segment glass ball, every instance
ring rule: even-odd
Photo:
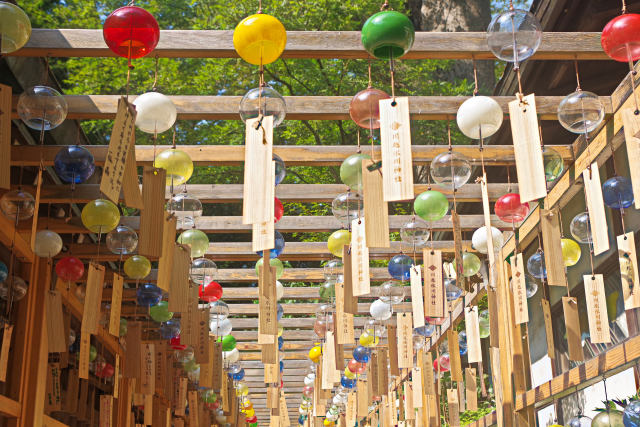
[[[588,417],[580,415],[572,418],[567,422],[566,427],[590,427],[592,422],[592,419]]]
[[[417,196],[414,202],[414,211],[419,217],[427,221],[436,221],[442,219],[447,213],[449,209],[449,204],[448,200],[444,194],[438,191],[432,190],[428,190]]]
[[[228,318],[229,312],[229,306],[224,302],[219,300],[211,303],[209,305],[210,316],[210,320],[223,320]]]
[[[81,146],[75,145],[60,148],[60,150],[56,155],[54,161],[54,168],[61,180],[67,183],[83,183],[93,175],[95,168],[94,158],[90,151]]]
[[[348,227],[354,219],[363,218],[364,205],[362,196],[357,193],[348,192],[346,193],[342,193],[335,197],[332,203],[332,212],[334,216],[340,223],[344,227]]]
[[[439,358],[434,361],[434,367],[437,371],[442,372],[448,372],[450,369],[450,357],[449,353],[443,353]]]
[[[317,345],[313,347],[309,351],[308,355],[309,359],[314,363],[318,363],[319,362],[322,355],[322,351],[321,346]]]
[[[435,331],[435,325],[429,324],[428,323],[423,326],[414,328],[414,333],[422,337],[430,337]]]
[[[275,161],[275,184],[276,186],[280,184],[284,179],[286,176],[286,167],[284,161],[278,156],[274,154],[272,156],[272,160]]]
[[[179,319],[170,319],[162,324],[160,327],[160,334],[162,338],[166,340],[178,337],[181,331],[181,327]]]
[[[349,361],[347,365],[347,369],[352,372],[356,374],[363,374],[366,370],[366,363],[359,362],[354,358]]]
[[[177,116],[177,111],[176,107],[169,97],[158,92],[148,92],[134,98],[133,104],[136,108],[136,117],[135,124],[137,128],[146,133],[153,134],[157,134],[162,133],[170,129],[175,123]]]
[[[390,259],[388,266],[388,271],[392,278],[399,280],[405,280],[405,281],[410,279],[410,270],[414,263],[412,258],[404,254],[395,255],[395,256]]]
[[[218,338],[218,341],[222,343],[222,350],[225,351],[230,351],[236,348],[236,340],[234,336],[232,335],[225,335],[223,336]]]
[[[572,133],[581,134],[588,133],[596,129],[600,124],[604,118],[604,108],[599,98],[595,93],[579,90],[566,96],[558,105],[558,120],[563,127]]]
[[[487,30],[489,48],[498,59],[508,62],[519,63],[531,57],[537,50],[541,42],[542,36],[542,28],[536,17],[528,11],[519,9],[505,11],[495,16],[492,20]]]
[[[459,298],[462,294],[463,290],[456,285],[456,279],[449,278],[445,278],[444,281],[445,290],[445,294],[447,301],[453,301]]]
[[[475,231],[472,236],[472,247],[479,252],[483,254],[488,254],[488,246],[487,237],[488,235],[486,226],[482,226]],[[503,235],[501,231],[495,227],[491,227],[492,240],[494,252],[499,251],[503,244],[504,240]]]
[[[68,263],[70,264],[69,270],[76,270],[70,265],[75,264],[75,260],[79,260],[82,265],[82,263],[79,259],[72,257],[66,257],[59,261],[56,266],[56,273],[60,278],[57,265],[59,264],[64,261],[63,265]],[[0,282],[5,281],[8,275],[8,268],[4,262],[0,261]],[[64,273],[67,269],[65,265],[61,271]],[[74,260],[68,262],[68,258],[73,258]],[[84,272],[84,265],[82,268]],[[75,274],[72,276],[75,277]],[[71,274],[68,275],[71,276]]]
[[[63,244],[62,239],[58,233],[50,230],[41,230],[36,233],[35,240],[34,253],[38,256],[44,258],[51,258],[59,254],[62,249]]]
[[[19,7],[11,3],[2,1],[0,4],[0,55],[5,55],[16,51],[23,47],[29,40],[31,33],[31,24],[28,15]]]
[[[108,233],[116,228],[120,220],[120,213],[118,207],[110,201],[105,199],[96,199],[86,204],[82,210],[81,217],[83,225],[92,232],[97,233]]]
[[[163,293],[162,289],[159,288],[153,284],[149,283],[146,283],[139,286],[136,291],[136,300],[138,305],[146,307],[150,307],[156,305],[161,301]]]
[[[11,276],[0,284],[0,298],[8,301],[9,287],[10,285],[12,289],[12,295],[13,301],[20,301],[26,295],[28,288],[27,283],[21,278],[17,276]]]
[[[186,183],[192,175],[193,171],[193,163],[189,155],[183,151],[172,148],[160,152],[156,157],[154,163],[154,168],[161,168],[166,170],[166,181],[167,185],[180,185]]]
[[[485,96],[475,96],[464,101],[457,111],[457,124],[462,133],[466,136],[472,139],[488,138],[496,133],[502,125],[504,112],[501,107],[493,98]]]
[[[284,310],[282,305],[281,304],[277,304],[277,319],[279,322],[282,318],[284,314]]]
[[[73,329],[69,329],[69,336],[68,338],[69,346],[71,346],[75,343],[76,339],[76,333]]]
[[[354,388],[356,384],[356,380],[351,378],[349,378],[345,375],[342,375],[341,380],[340,382],[342,386],[349,389],[353,389]]]
[[[463,252],[463,274],[465,277],[469,277],[473,276],[478,273],[481,267],[482,263],[478,256],[473,253],[467,252]]]
[[[329,301],[335,298],[335,282],[325,282],[320,286],[319,291],[319,297],[324,300],[329,300]]]
[[[633,189],[630,179],[623,176],[615,176],[608,179],[602,186],[604,203],[611,208],[618,209],[627,208],[633,205],[634,201]]]
[[[544,165],[545,177],[547,182],[553,182],[561,175],[564,170],[564,161],[561,155],[555,150],[551,148],[545,146],[543,149],[543,161]]]
[[[19,97],[17,107],[17,111],[19,116],[28,127],[37,131],[54,129],[60,125],[65,120],[68,110],[68,106],[64,97],[56,90],[50,87],[38,85],[27,89]]]
[[[285,49],[287,38],[286,30],[282,23],[275,17],[262,13],[258,13],[249,16],[243,19],[236,27],[233,34],[233,41],[234,47],[239,56],[246,61],[254,65],[264,65],[269,64],[277,60]]]
[[[31,218],[35,212],[35,198],[29,193],[19,189],[9,191],[2,195],[0,199],[0,208],[5,216],[13,221],[20,220],[25,220]]]
[[[351,244],[351,233],[347,230],[342,229],[334,232],[329,236],[327,243],[328,249],[330,253],[337,257],[342,258],[343,254],[343,246]]]
[[[117,9],[106,18],[103,28],[103,37],[108,47],[119,56],[133,59],[142,57],[147,55],[154,50],[159,40],[160,34],[159,27],[155,19],[150,13],[143,9],[135,6],[126,6]]]
[[[274,222],[276,223],[281,219],[284,214],[284,207],[282,202],[276,197],[274,197]]]
[[[490,334],[490,320],[489,311],[487,310],[482,310],[479,314],[479,334],[480,338],[487,338]]]
[[[591,243],[591,236],[589,216],[588,212],[583,212],[576,215],[572,220],[570,224],[570,230],[571,234],[578,243],[587,244]]]
[[[75,296],[82,302],[84,302],[85,294],[86,294],[86,290],[85,286],[77,286],[74,291]]]
[[[358,345],[353,351],[353,359],[358,363],[368,363],[370,359],[371,355],[371,350],[368,348]]]
[[[303,393],[305,396],[310,398],[313,397],[314,389],[315,388],[310,385],[308,385],[303,388]]]
[[[274,233],[274,247],[270,251],[270,258],[276,258],[281,255],[284,249],[285,245],[285,240],[283,236],[279,231],[275,230]],[[261,256],[264,256],[262,251],[257,251],[256,253]]]
[[[132,279],[139,280],[143,279],[148,276],[151,271],[151,264],[149,260],[145,257],[140,255],[133,255],[126,260],[124,264],[124,271],[127,276]]]
[[[188,245],[191,249],[191,258],[198,258],[203,257],[206,253],[209,247],[209,239],[207,235],[200,230],[194,229],[189,229],[182,232],[178,237],[177,242],[181,244]]]
[[[197,258],[192,261],[189,274],[191,281],[199,285],[203,285],[210,282],[214,279],[216,275],[218,270],[217,266],[214,261],[206,258]]]
[[[391,281],[387,281],[382,284],[380,288],[380,292],[379,299],[388,304],[397,304],[401,303],[404,299],[405,295],[405,287],[402,282],[395,280]]]
[[[610,411],[602,412],[598,413],[593,419],[591,425],[593,427],[625,427],[623,420],[623,412],[613,409],[608,410]]]
[[[355,373],[350,371],[348,367],[344,369],[343,373],[346,377],[351,379],[355,379],[357,376]]]
[[[390,97],[387,93],[379,89],[368,87],[368,88],[357,93],[352,99],[349,107],[350,117],[359,127],[367,129],[380,129],[380,120],[379,101],[383,99],[389,99]]]
[[[340,177],[343,183],[349,187],[352,191],[362,191],[362,163],[364,159],[370,160],[371,158],[368,154],[358,153],[349,156],[343,161],[340,167]]]
[[[210,318],[209,328],[212,333],[216,336],[222,336],[230,334],[232,330],[232,322],[228,318],[222,319],[214,318]]]
[[[499,198],[494,205],[494,211],[501,221],[514,223],[523,221],[529,213],[529,203],[520,203],[520,195],[516,193],[507,193]]]
[[[173,318],[173,313],[168,310],[168,301],[160,301],[159,303],[150,307],[149,310],[150,317],[155,321],[160,323],[165,322]]]
[[[573,240],[568,238],[562,238],[561,241],[562,255],[564,264],[566,267],[570,267],[576,265],[580,259],[581,253],[580,245]]]
[[[542,252],[537,252],[531,256],[527,261],[527,270],[534,278],[538,279],[542,279],[546,278],[546,269],[544,261],[544,256]]]
[[[135,252],[138,242],[138,234],[131,228],[123,225],[119,225],[107,234],[106,241],[107,248],[113,253],[119,255],[126,255]]]
[[[525,274],[526,295],[528,299],[532,297],[537,293],[538,289],[538,283],[537,283],[535,278],[529,274]]]
[[[323,268],[323,272],[324,278],[326,282],[341,282],[344,280],[343,271],[344,273],[344,268],[342,260],[338,259],[332,259],[325,264]]]
[[[284,97],[269,85],[265,85],[261,87],[249,90],[243,97],[240,103],[239,110],[241,119],[245,122],[250,119],[254,119],[260,116],[273,116],[273,127],[276,128],[282,123],[286,115],[286,103]]]
[[[240,353],[236,347],[234,350],[228,351],[223,352],[223,361],[227,363],[234,363],[238,361],[240,357]]]
[[[208,284],[199,286],[199,298],[207,302],[213,302],[217,301],[221,298],[223,294],[223,290],[221,285],[214,281],[210,281]]]
[[[425,340],[422,336],[416,335],[414,334],[412,341],[413,341],[413,347],[414,351],[418,352],[420,350],[424,348],[425,344]]]
[[[382,321],[390,319],[393,313],[392,305],[381,300],[382,299],[376,299],[370,306],[370,313],[373,318],[379,321]]]
[[[403,224],[400,230],[400,236],[403,242],[415,247],[421,247],[425,245],[428,241],[430,234],[427,225],[424,221],[416,220],[412,220],[408,222]]]
[[[458,189],[468,182],[471,175],[471,165],[466,157],[455,152],[447,152],[439,153],[433,160],[430,165],[430,174],[435,183],[444,188],[451,189]]]
[[[269,262],[270,266],[276,268],[276,279],[280,279],[282,277],[284,270],[284,266],[282,262],[277,258],[271,258]],[[259,267],[263,265],[264,261],[264,258],[260,258],[256,263],[255,270],[257,275],[259,276]]]
[[[622,62],[637,61],[640,57],[640,39],[638,36],[640,29],[640,14],[626,13],[616,17],[609,21],[602,31],[601,38],[601,44],[603,49],[607,55],[616,61]]]
[[[636,400],[633,400],[628,403],[623,412],[623,422],[626,427],[640,427],[640,401]],[[582,425],[578,426],[577,425],[574,427],[583,427]],[[585,417],[580,417],[583,418],[589,418]]]
[[[325,336],[327,331],[331,331],[333,328],[333,323],[329,323],[325,320],[320,319],[316,319],[314,322],[313,327],[314,332],[319,338],[324,339]]]
[[[202,217],[203,207],[199,199],[195,196],[187,192],[183,192],[172,196],[167,205],[167,211],[175,215],[177,219],[177,229],[185,229],[194,227],[196,218]]]
[[[405,15],[396,11],[390,10],[384,10],[373,15],[363,24],[361,35],[361,41],[366,51],[374,57],[381,59],[396,59],[401,57],[409,51],[413,44],[415,36],[415,29],[410,19]]]
[[[199,370],[200,365],[194,360],[196,359],[192,359],[184,363],[182,367],[185,372],[187,372],[188,379],[192,381],[193,382],[198,382],[199,378],[199,375],[194,374]]]
[[[281,300],[283,298],[284,294],[284,288],[283,284],[279,281],[276,281],[276,294],[277,300]]]

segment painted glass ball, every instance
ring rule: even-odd
[[[194,229],[189,229],[182,232],[178,237],[177,242],[181,244],[188,245],[191,250],[191,257],[196,258],[203,257],[206,253],[209,247],[209,239],[207,235],[200,230]]]
[[[604,108],[598,96],[591,92],[579,90],[566,96],[558,105],[558,120],[563,127],[572,133],[581,134],[588,133],[596,129],[600,124],[604,118]]]
[[[31,35],[31,24],[28,15],[19,7],[11,3],[2,1],[0,4],[0,54],[5,55],[16,51],[23,47],[28,41]]]
[[[583,212],[576,215],[572,220],[570,224],[570,230],[571,234],[577,242],[584,244],[589,244],[591,241],[590,221],[588,212]]]
[[[277,258],[271,258],[269,262],[270,266],[276,268],[276,279],[280,279],[282,277],[284,270],[284,266],[282,262]],[[264,262],[264,258],[260,258],[256,263],[255,270],[257,275],[259,275],[259,270],[260,266],[262,266]]]
[[[250,119],[254,119],[260,116],[273,116],[273,128],[278,127],[284,120],[286,116],[286,103],[284,97],[268,84],[260,87],[249,90],[243,97],[240,103],[239,112],[241,119],[245,122]]]
[[[168,310],[168,301],[161,301],[155,305],[150,307],[149,312],[150,316],[154,321],[162,323],[167,321],[173,318],[173,313]]]
[[[161,168],[166,170],[166,184],[175,186],[183,184],[187,182],[193,173],[193,163],[189,155],[183,151],[172,148],[159,152],[154,161],[154,167]]]
[[[423,326],[417,327],[413,329],[414,333],[420,336],[425,337],[430,337],[435,331],[435,325],[429,324],[428,323]]]
[[[442,219],[447,213],[449,209],[449,203],[447,197],[441,192],[433,190],[427,190],[417,196],[414,202],[414,211],[419,217],[427,221],[436,221]]]
[[[493,98],[485,96],[475,96],[464,101],[458,110],[456,118],[458,127],[464,135],[472,139],[488,138],[496,133],[502,125],[504,113],[501,107]]]
[[[554,149],[545,146],[543,149],[543,161],[546,181],[551,182],[555,181],[562,173],[564,170],[564,161],[561,155]]]
[[[151,264],[149,260],[145,257],[141,255],[133,255],[126,260],[124,264],[124,271],[127,276],[132,279],[139,280],[143,279],[148,276],[151,271]]]
[[[541,252],[535,252],[527,261],[527,270],[534,278],[538,279],[542,279],[546,278],[546,269],[544,261],[544,254]]]
[[[116,228],[120,220],[120,213],[118,207],[110,201],[105,199],[96,199],[86,204],[82,210],[81,217],[84,226],[91,231],[95,233],[107,233]]]
[[[451,189],[458,189],[467,183],[471,175],[471,165],[468,159],[459,153],[447,151],[439,154],[433,159],[430,165],[430,174],[435,183],[444,188]]]
[[[624,62],[635,61],[640,59],[640,37],[637,35],[640,34],[640,14],[626,13],[616,17],[609,21],[602,31],[601,38],[601,44],[603,49],[608,56],[617,61]]]
[[[407,255],[403,254],[399,254],[391,258],[388,265],[388,271],[392,278],[405,281],[410,279],[410,270],[414,263],[412,258]]]
[[[274,222],[277,223],[283,217],[284,213],[284,208],[283,204],[278,197],[274,197]]]
[[[50,230],[41,230],[36,233],[35,240],[34,253],[38,256],[44,258],[51,258],[57,255],[62,249],[63,244],[62,239],[58,233]]]
[[[362,191],[362,163],[364,159],[369,160],[371,159],[369,155],[362,153],[358,153],[349,156],[343,161],[340,167],[340,177],[343,183],[349,187],[352,191]]]
[[[371,355],[371,351],[369,348],[359,345],[353,350],[353,359],[358,363],[363,363],[365,364],[369,362]]]
[[[75,145],[60,148],[60,150],[56,155],[54,161],[54,169],[62,181],[76,184],[84,182],[93,175],[95,168],[94,158],[90,151],[81,146]]]
[[[314,363],[318,363],[319,362],[322,355],[322,351],[321,346],[317,345],[313,347],[309,351],[308,355],[309,359]]]
[[[502,221],[515,223],[523,221],[529,213],[529,203],[520,203],[520,195],[516,193],[507,193],[499,198],[494,205],[494,212]]]
[[[262,13],[258,13],[249,16],[243,19],[236,27],[233,34],[233,42],[235,50],[241,58],[253,65],[267,65],[277,60],[285,49],[287,38],[286,30],[282,23],[275,17]]]
[[[343,375],[340,382],[342,386],[348,389],[353,389],[356,384],[356,380],[352,378],[349,378],[345,375]]]
[[[209,302],[213,302],[217,301],[221,298],[223,294],[223,290],[222,286],[218,283],[214,281],[210,281],[209,283],[203,286],[199,286],[199,298],[204,301]]]
[[[180,323],[179,319],[172,319],[163,323],[160,327],[160,334],[163,339],[171,339],[179,336],[181,330]]]
[[[279,231],[275,230],[274,233],[274,248],[270,249],[270,258],[276,258],[281,255],[284,249],[285,245],[285,240],[283,236]],[[256,253],[261,256],[264,256],[262,251],[257,251]]]
[[[68,106],[66,100],[57,90],[47,86],[38,85],[27,89],[19,96],[17,108],[18,115],[28,127],[37,131],[54,129],[60,125],[65,120],[68,110]]]
[[[364,217],[363,213],[364,207],[363,199],[360,194],[353,192],[348,192],[346,193],[342,193],[336,196],[332,202],[332,211],[333,215],[340,223],[344,227],[348,227],[354,219],[360,218]]]
[[[136,116],[135,125],[143,132],[154,135],[162,133],[170,129],[175,123],[177,116],[177,110],[175,105],[169,97],[158,92],[153,91],[142,94],[135,98],[133,104],[136,108]]]
[[[357,93],[352,99],[349,107],[350,117],[359,127],[367,129],[380,129],[380,120],[379,101],[383,99],[389,99],[390,97],[387,93],[379,89],[369,87]]]
[[[112,253],[120,255],[126,255],[135,252],[138,242],[138,235],[132,228],[123,225],[119,225],[107,234],[106,239],[106,243],[107,247]]]
[[[581,249],[578,243],[571,239],[567,238],[563,238],[561,241],[562,255],[564,264],[567,268],[573,266],[578,263],[581,255]]]
[[[126,6],[117,9],[110,14],[106,19],[103,28],[103,37],[108,47],[119,56],[133,59],[143,57],[152,52],[158,44],[160,33],[158,24],[154,17],[148,12],[140,7],[132,6]]]
[[[618,209],[624,209],[630,207],[634,202],[633,188],[629,178],[622,176],[615,176],[608,179],[602,186],[604,203],[611,208]]]
[[[35,199],[30,193],[19,190],[12,190],[5,193],[0,198],[0,209],[5,216],[12,221],[29,219],[35,214]]]
[[[498,59],[508,62],[519,63],[534,55],[540,45],[542,38],[542,28],[537,18],[528,11],[519,9],[507,10],[493,17],[493,18],[487,30],[487,37],[489,48]]]
[[[366,51],[373,56],[379,59],[396,59],[401,57],[409,51],[413,44],[415,36],[415,30],[409,18],[405,15],[396,11],[386,10],[372,15],[365,23],[362,28],[361,37],[362,43]]]
[[[623,412],[623,422],[626,427],[640,427],[640,401],[636,400],[632,400],[634,401],[629,402],[625,408]]]
[[[351,233],[347,230],[342,229],[334,232],[329,236],[327,243],[328,249],[333,255],[337,257],[342,258],[343,254],[343,246],[351,244]]]
[[[236,340],[234,336],[232,335],[226,335],[219,338],[217,339],[222,343],[222,347],[223,351],[230,351],[236,348]]]

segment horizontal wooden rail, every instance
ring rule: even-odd
[[[3,395],[0,395],[0,414],[5,417],[13,418],[17,418],[21,416],[22,405],[17,401]]]
[[[242,96],[170,96],[177,109],[178,119],[185,120],[240,120],[239,109]],[[350,120],[349,109],[351,96],[286,96],[286,120]],[[119,95],[64,95],[68,105],[67,119],[115,119]],[[471,97],[461,96],[413,96],[409,98],[410,113],[412,120],[447,120],[455,116],[460,105]],[[563,96],[536,96],[537,112],[541,120],[557,120],[557,108]],[[508,103],[515,98],[511,96],[495,96],[494,98],[501,106],[506,115],[508,112]],[[600,100],[605,109],[606,115],[612,113],[611,97],[602,96]],[[17,109],[18,95],[13,97],[13,119],[18,118]],[[130,101],[134,100],[136,96],[130,96]]]
[[[338,166],[349,156],[357,152],[357,146],[303,146],[288,145],[284,146],[274,146],[273,152],[282,158],[287,166],[297,165],[312,166]],[[181,145],[176,148],[186,152],[196,165],[204,166],[221,165],[242,165],[244,161],[244,145]],[[52,166],[56,155],[63,146],[46,145],[44,146],[12,146],[11,161],[12,166],[39,166],[41,158],[45,166]],[[488,166],[514,164],[513,146],[509,145],[502,146],[490,145],[484,148],[485,162]],[[429,164],[438,154],[448,151],[448,145],[413,145],[412,149],[413,165]],[[152,163],[155,154],[172,147],[170,146],[151,146],[137,145],[136,150],[136,159],[139,165]],[[454,151],[465,156],[474,164],[480,164],[481,156],[480,151],[477,145],[455,145]],[[102,166],[105,160],[108,146],[85,146],[93,155],[97,165]],[[565,160],[573,160],[572,147],[563,145],[546,145],[546,147],[556,150]],[[376,158],[380,159],[380,146],[375,146],[374,150]],[[365,153],[370,155],[370,150],[367,146]]]
[[[64,423],[59,421],[45,414],[43,417],[43,427],[69,427]]]
[[[466,425],[465,427],[489,427],[497,424],[497,413],[494,411],[475,421],[471,422],[471,423]]]
[[[26,46],[11,55],[18,56],[45,57],[110,57],[115,55],[105,44],[101,29],[33,29],[31,37]],[[369,58],[368,54],[362,47],[360,31],[288,31],[286,48],[281,58],[340,58],[344,59]],[[168,57],[232,58],[238,57],[232,41],[233,30],[162,30],[160,37],[160,42],[151,56]],[[417,32],[412,49],[402,58],[409,59],[496,59],[488,48],[486,32]],[[583,32],[563,33],[545,32],[540,46],[533,59],[571,60],[578,59],[609,59],[602,50],[599,32]]]

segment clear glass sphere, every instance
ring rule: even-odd
[[[54,129],[60,125],[66,118],[68,109],[67,103],[64,97],[56,90],[50,87],[44,86],[34,86],[24,91],[20,96],[18,100],[17,111],[19,116],[28,127],[37,131]]]
[[[468,182],[471,175],[471,165],[466,157],[455,152],[449,152],[447,151],[436,156],[432,161],[430,167],[430,174],[435,183],[447,189],[458,189]]]
[[[340,177],[343,183],[348,186],[351,190],[358,191],[362,191],[362,162],[366,159],[370,159],[369,155],[362,153],[358,153],[349,156],[343,161],[340,167]]]
[[[414,334],[415,334],[422,337],[430,337],[435,331],[435,325],[429,324],[428,323],[423,326],[415,328],[414,329]]]
[[[138,242],[138,235],[132,228],[122,225],[118,225],[115,229],[109,232],[106,237],[106,244],[108,249],[114,254],[123,255],[132,254],[136,250]]]
[[[379,299],[388,304],[397,304],[401,303],[404,299],[405,295],[405,287],[401,281],[391,280],[383,283],[380,287],[380,292]]]
[[[35,199],[30,193],[19,190],[13,190],[5,193],[0,199],[0,208],[5,216],[13,221],[20,220],[25,220],[31,218],[35,212]]]
[[[199,285],[204,285],[209,283],[215,279],[218,270],[217,266],[214,261],[206,258],[198,258],[193,260],[190,269],[190,279],[195,283]]]
[[[161,168],[166,170],[166,184],[175,186],[183,184],[187,182],[193,173],[193,163],[189,155],[185,152],[174,148],[170,148],[159,153],[154,160],[154,167]]]
[[[284,97],[269,85],[266,85],[261,87],[252,89],[245,94],[240,103],[239,111],[241,119],[245,122],[250,119],[256,118],[260,115],[265,116],[273,116],[273,124],[274,128],[280,125],[283,121],[286,115],[286,105]]]
[[[413,347],[414,351],[418,351],[425,347],[425,338],[419,335],[414,335],[413,338]]]
[[[417,248],[424,246],[428,241],[430,234],[425,221],[415,219],[403,224],[400,230],[400,236],[403,242],[408,244]]]
[[[61,180],[67,183],[83,183],[93,175],[95,168],[94,158],[90,151],[84,147],[76,145],[71,145],[60,149],[56,155],[54,161],[54,169]]]
[[[640,426],[640,401],[637,400],[633,400],[628,403],[623,412],[623,422],[626,427],[635,427]],[[570,427],[587,427],[586,420],[584,425],[576,425]],[[590,421],[592,421],[586,417],[580,417],[585,418]]]
[[[34,251],[37,256],[44,258],[51,258],[59,254],[62,249],[63,243],[62,239],[58,233],[50,230],[41,230],[36,233]]]
[[[0,284],[0,298],[8,301],[9,295],[9,286],[11,286],[12,291],[12,295],[13,301],[20,301],[26,295],[28,288],[27,283],[21,278],[17,276],[12,276]]]
[[[496,133],[502,125],[504,114],[499,104],[492,98],[485,96],[475,96],[464,101],[457,111],[457,123],[459,128],[464,135],[472,139],[488,138]]]
[[[335,297],[335,283],[337,282],[323,282],[319,289],[319,296],[321,299],[330,301],[334,299]]]
[[[30,37],[32,28],[28,15],[18,6],[8,2],[2,1],[0,4],[0,55],[8,54],[18,50],[24,46],[28,41]]]
[[[272,156],[272,160],[275,161],[275,185],[279,185],[284,179],[286,176],[286,167],[284,161],[278,156],[274,154]]]
[[[604,108],[599,98],[595,93],[579,90],[568,95],[562,100],[558,106],[558,119],[560,123],[564,128],[573,133],[580,134],[588,133],[594,130],[600,125],[604,118]]]
[[[505,11],[495,16],[492,20],[487,30],[489,48],[498,59],[508,62],[519,63],[534,55],[540,45],[542,37],[542,28],[537,18],[528,11],[519,9]]]
[[[590,227],[589,212],[583,212],[576,215],[572,220],[570,224],[570,230],[571,234],[577,242],[584,244],[590,244],[592,237]]]
[[[226,319],[229,315],[229,309],[228,305],[224,302],[220,300],[213,302],[209,303],[210,320],[222,320]]]
[[[537,279],[541,279],[546,278],[546,269],[544,261],[544,254],[540,252],[535,252],[527,261],[527,270],[533,277]]]
[[[371,304],[370,309],[370,313],[373,318],[379,321],[387,320],[392,317],[393,312],[392,305],[381,300],[382,299],[377,299]]]
[[[342,282],[344,279],[343,273],[344,271],[344,267],[343,262],[339,259],[332,259],[325,264],[323,268],[323,272],[325,281],[330,282]]]
[[[588,417],[584,416],[577,416],[572,418],[567,422],[567,423],[565,427],[590,427],[592,422],[592,419]]]
[[[543,150],[543,161],[544,165],[545,177],[547,182],[552,182],[560,176],[564,170],[564,162],[561,155],[555,150],[551,148],[545,146]]]
[[[136,97],[132,104],[136,107],[136,118],[135,125],[143,132],[151,134],[157,134],[162,133],[170,129],[175,123],[177,116],[177,111],[176,107],[169,97],[158,92],[148,92]]]
[[[615,209],[625,209],[633,205],[634,201],[633,189],[630,179],[623,176],[615,176],[605,181],[602,185],[602,190],[604,202],[608,207]]]
[[[463,291],[461,288],[456,285],[456,279],[450,278],[445,278],[444,281],[445,290],[445,294],[447,301],[453,301],[457,299],[462,295]]]
[[[342,193],[335,197],[332,203],[332,212],[334,216],[340,223],[343,227],[348,227],[354,219],[363,218],[364,205],[362,196],[360,194],[353,192],[348,192],[346,193]]]
[[[537,293],[538,289],[538,284],[535,278],[529,274],[525,274],[526,294],[527,298],[531,298],[532,297]]]
[[[175,359],[180,363],[186,363],[189,361],[194,359],[194,355],[195,355],[193,347],[189,346],[181,350],[176,350],[174,353]]]
[[[196,218],[202,217],[203,208],[202,204],[196,196],[186,192],[182,192],[173,196],[167,203],[167,211],[174,214],[176,216],[178,229],[185,229],[194,227]]]
[[[482,263],[478,257],[478,256],[473,253],[467,252],[463,252],[463,274],[465,277],[469,277],[473,276],[478,273],[481,267]]]

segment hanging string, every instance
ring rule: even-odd
[[[157,54],[155,57],[155,64],[154,81],[151,89],[153,92],[157,91],[158,75],[159,56]]]
[[[478,74],[477,65],[476,60],[474,55],[472,55],[473,74],[474,78],[474,85],[473,96],[475,96],[479,93]]]
[[[257,13],[259,14],[263,13],[262,10],[262,0],[259,0],[259,7]]]
[[[388,10],[393,10],[390,5],[388,1],[389,0],[385,0],[380,9],[381,11]]]
[[[390,58],[390,71],[391,83],[392,101],[391,105],[394,106],[396,105],[395,86],[395,64],[393,56],[393,51],[391,51]]]
[[[372,88],[372,64],[370,56],[367,60],[368,62],[368,88]]]
[[[619,176],[616,165],[615,152],[612,139],[609,139],[608,144],[610,149],[613,168],[614,176]],[[623,233],[624,235],[626,231],[625,222],[625,211],[620,194],[618,198],[619,200],[619,207],[621,223]],[[624,239],[627,240],[627,236],[624,236]]]
[[[621,1],[622,5],[621,13],[623,14],[627,13],[627,7],[626,2],[627,1],[623,0]]]
[[[361,147],[360,134],[360,130],[358,127],[357,132],[357,152],[358,154],[361,153]]]

